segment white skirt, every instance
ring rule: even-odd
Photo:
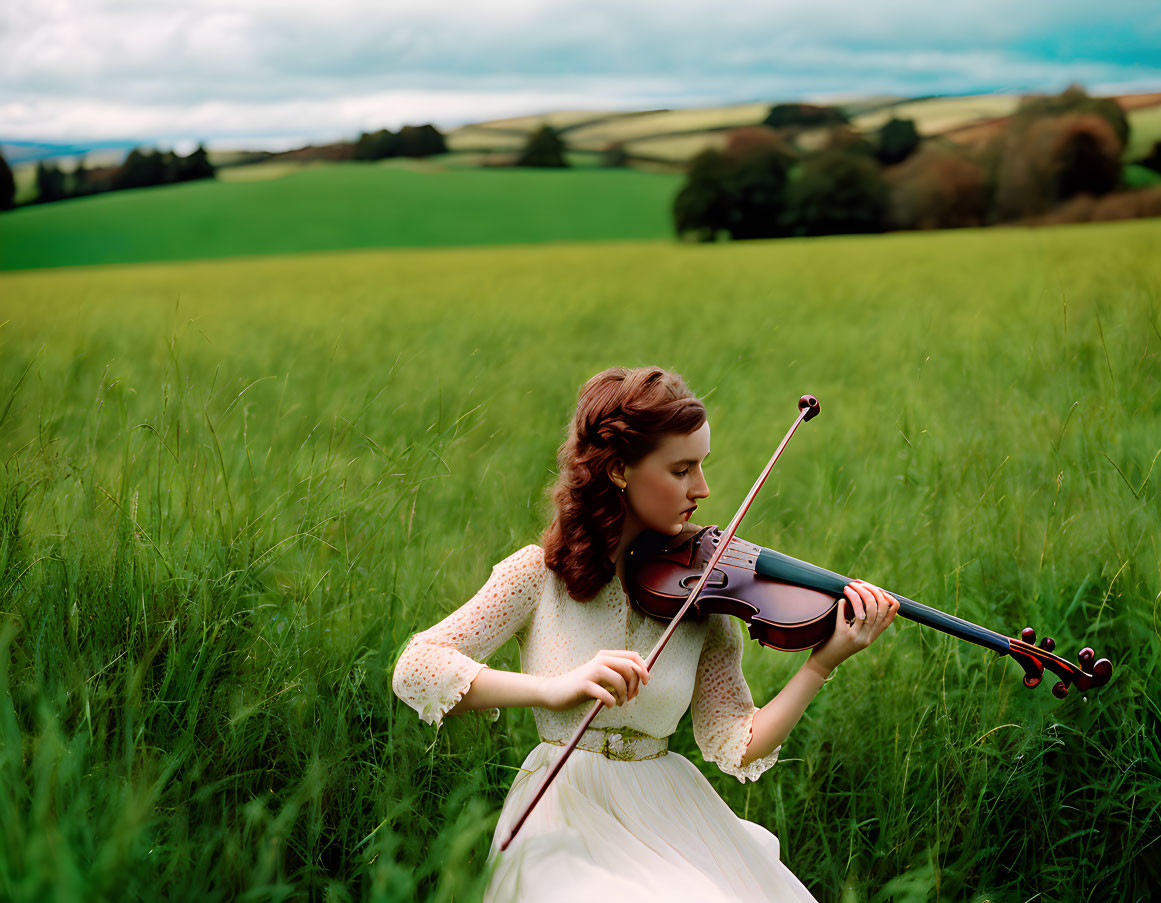
[[[583,749],[575,748],[506,851],[500,853],[499,846],[563,747],[544,741],[530,751],[503,804],[487,862],[495,866],[483,903],[607,903],[631,899],[636,903],[738,903],[742,901],[816,902],[804,886],[779,859],[779,839],[766,828],[737,816],[689,759],[673,752],[650,760],[620,761]]]

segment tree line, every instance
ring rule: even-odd
[[[43,161],[37,164],[36,177],[37,194],[33,203],[43,203],[108,191],[151,186],[215,177],[216,169],[209,161],[207,152],[201,144],[187,156],[143,148],[133,149],[119,167],[90,168],[82,161],[73,172],[63,170],[54,161]],[[431,124],[419,126],[404,125],[397,133],[386,129],[371,133],[363,132],[358,140],[320,149],[306,148],[281,154],[258,153],[248,163],[286,156],[310,160],[315,153],[327,159],[377,160],[392,157],[425,157],[444,153],[448,151],[443,135]],[[0,153],[0,210],[11,209],[15,203],[15,182],[11,168]]]
[[[119,167],[88,168],[83,158],[73,171],[62,170],[55,161],[42,161],[37,164],[36,174],[37,196],[33,203],[43,203],[111,191],[211,178],[215,176],[215,168],[209,161],[205,148],[200,145],[186,156],[144,148],[134,148]],[[15,181],[10,167],[0,154],[0,209],[11,209],[15,203]]]
[[[842,110],[801,104],[775,105],[761,125],[733,130],[724,149],[706,149],[692,160],[684,183],[671,209],[678,236],[709,242],[723,235],[736,239],[874,232],[890,230],[981,226],[1016,221],[1067,221],[1161,215],[1161,189],[1124,193],[1122,154],[1129,138],[1129,122],[1115,100],[1090,97],[1081,85],[1071,85],[1058,95],[1027,97],[992,141],[979,151],[921,138],[913,121],[893,118],[870,136],[857,133]],[[823,145],[810,153],[798,150],[793,140],[808,129],[825,129]],[[1160,142],[1139,163],[1161,173]]]
[[[426,124],[421,126],[404,126],[397,132],[384,129],[371,133],[363,132],[354,145],[353,158],[357,160],[374,160],[395,157],[412,157],[419,158],[446,153],[447,147],[442,133],[433,125]]]

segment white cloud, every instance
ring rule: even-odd
[[[989,90],[1053,90],[1077,79],[1093,90],[1161,88],[1161,7],[1152,0],[1106,0],[1097,7],[1080,0],[945,0],[937,5],[927,0],[798,0],[722,3],[718,0],[507,0],[488,3],[463,0],[232,0],[5,0],[0,5],[0,136],[11,139],[190,138],[235,135],[349,136],[360,130],[431,121],[444,127],[477,119],[562,108],[628,108],[860,93],[959,93]]]

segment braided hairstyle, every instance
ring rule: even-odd
[[[689,434],[706,423],[706,406],[690,391],[679,374],[654,366],[631,369],[615,366],[592,376],[582,387],[566,439],[557,450],[559,476],[551,491],[556,513],[541,539],[546,565],[562,577],[573,600],[588,602],[615,576],[615,563],[609,559],[620,541],[627,504],[622,494],[612,482],[607,468],[615,460],[632,467],[657,448],[666,433]]]

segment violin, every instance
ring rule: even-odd
[[[701,620],[716,612],[739,618],[748,626],[750,637],[764,646],[784,651],[799,651],[819,646],[833,635],[838,601],[846,602],[845,617],[854,618],[853,608],[842,589],[853,580],[821,567],[735,537],[728,542],[686,617]],[[693,587],[720,546],[724,535],[716,525],[685,530],[676,537],[648,531],[639,537],[625,554],[630,603],[644,615],[667,623],[683,608]],[[1026,626],[1017,640],[897,594],[888,593],[900,602],[899,615],[1013,658],[1025,669],[1024,684],[1031,689],[1041,683],[1046,668],[1060,678],[1051,691],[1058,698],[1066,697],[1070,686],[1085,690],[1107,684],[1113,668],[1107,658],[1094,661],[1095,651],[1087,646],[1078,653],[1079,664],[1073,664],[1054,653],[1055,641],[1046,635],[1037,646],[1035,629]]]

